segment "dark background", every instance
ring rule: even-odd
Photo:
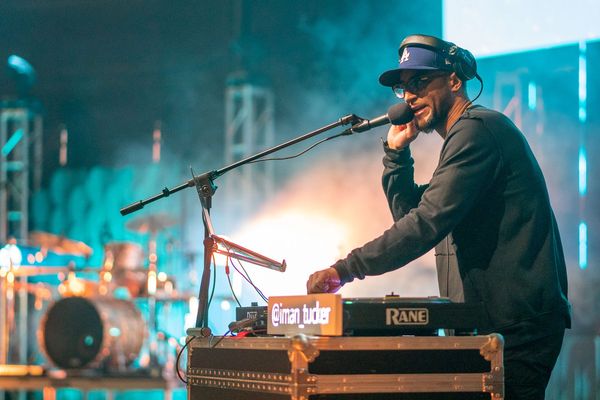
[[[126,163],[148,162],[150,156],[136,150],[151,145],[151,133],[156,121],[161,121],[165,151],[195,165],[220,166],[224,139],[224,93],[228,77],[242,72],[252,80],[271,87],[275,96],[276,137],[283,139],[317,127],[349,113],[367,113],[373,110],[385,110],[393,98],[376,84],[379,73],[395,64],[394,52],[402,36],[418,31],[441,35],[441,1],[429,0],[418,3],[390,1],[317,1],[287,2],[272,0],[252,2],[239,0],[178,2],[146,0],[88,2],[65,0],[46,1],[8,1],[0,2],[0,61],[15,53],[27,60],[36,68],[37,80],[31,95],[40,101],[44,109],[44,174],[46,181],[58,164],[58,135],[63,123],[69,131],[69,166],[75,168],[97,165],[116,166]],[[5,72],[0,90],[5,99],[15,93],[15,85]],[[318,102],[331,106],[311,108]]]

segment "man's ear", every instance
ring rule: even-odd
[[[455,72],[452,72],[449,77],[448,83],[450,90],[454,92],[458,92],[463,88],[463,84],[462,80],[460,80]]]

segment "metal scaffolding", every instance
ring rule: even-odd
[[[30,189],[39,189],[42,177],[42,116],[26,107],[1,107],[0,112],[0,243],[6,243],[10,237],[21,241],[27,239],[29,216],[28,209]],[[33,176],[30,179],[30,172]]]
[[[231,82],[226,89],[225,159],[227,164],[238,161],[274,145],[273,95],[269,89],[246,82]],[[228,214],[237,219],[249,216],[263,201],[271,196],[273,192],[273,164],[269,162],[255,163],[230,171],[225,182],[225,195]]]
[[[17,243],[25,243],[28,235],[30,189],[39,190],[42,177],[42,116],[27,107],[0,104],[0,247],[9,242],[5,249]],[[18,265],[14,265],[12,258],[7,265],[0,265],[0,329],[0,364],[19,364],[23,365],[27,364],[28,307],[27,276],[17,273]],[[22,390],[17,393],[18,399],[25,399],[26,392]],[[4,391],[0,391],[1,397]]]

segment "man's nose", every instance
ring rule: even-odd
[[[406,103],[410,105],[417,97],[417,95],[406,89],[405,88],[404,95],[404,99]]]

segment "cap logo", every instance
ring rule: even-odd
[[[409,60],[410,54],[407,47],[403,51],[402,55],[399,62],[401,64]]]

